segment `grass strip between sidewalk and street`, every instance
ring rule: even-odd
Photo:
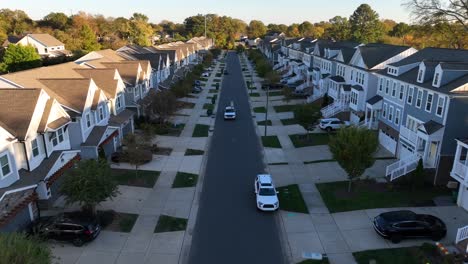
[[[266,125],[265,124],[265,120],[261,121],[259,121],[258,120],[257,125],[262,126]],[[267,126],[272,126],[272,122],[271,120],[267,120],[266,122]]]
[[[322,160],[306,161],[302,162],[306,165],[309,164],[321,163],[328,162],[336,162],[336,160],[334,159],[322,159]]]
[[[103,230],[130,233],[138,217],[138,214],[124,213],[111,210],[102,211],[98,210],[97,215],[99,221],[103,227]]]
[[[299,134],[289,135],[290,138],[295,148],[299,148],[304,147],[322,145],[328,145],[331,136],[335,135],[334,134],[322,133],[310,133],[308,134]]]
[[[181,231],[185,230],[187,225],[188,219],[183,218],[179,218],[165,215],[161,215],[158,220],[158,222],[155,228],[154,233],[170,232],[177,231]]]
[[[447,188],[428,186],[413,189],[405,185],[397,186],[386,183],[380,183],[370,180],[357,180],[352,182],[352,191],[348,193],[348,181],[344,181],[316,184],[318,190],[325,204],[331,213],[368,209],[379,208],[405,207],[428,206],[434,206],[433,198],[440,196],[448,196],[452,194]]]
[[[185,154],[183,155],[187,156],[202,155],[204,155],[204,151],[203,150],[191,149],[186,149]]]
[[[209,125],[200,124],[196,124],[193,132],[192,137],[208,137]]]
[[[181,172],[177,172],[176,176],[172,185],[172,188],[179,188],[194,187],[197,183],[198,175],[189,173]]]
[[[253,111],[256,113],[266,113],[266,108],[262,106],[263,107],[257,107],[253,108]]]
[[[274,106],[274,110],[278,113],[285,112],[293,112],[296,107],[300,105],[277,105],[279,106]]]
[[[277,136],[262,136],[261,139],[262,139],[262,143],[264,147],[276,148],[280,148],[282,147],[279,140]]]
[[[152,188],[156,182],[160,174],[160,171],[154,171],[138,170],[137,173],[133,170],[127,169],[111,169],[111,173],[119,185],[125,185],[137,187],[141,187]]]
[[[267,94],[270,96],[282,96],[284,95],[283,91],[271,91]]]
[[[282,210],[300,213],[308,214],[309,212],[301,193],[298,185],[296,184],[286,186],[277,188],[278,193],[278,197],[280,204],[280,209]]]
[[[249,93],[249,96],[254,97],[260,97],[260,95],[261,94],[257,93],[253,92],[255,93]]]
[[[299,124],[297,120],[295,118],[292,118],[288,119],[280,119],[281,122],[283,126],[290,125]]]

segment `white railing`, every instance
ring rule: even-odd
[[[387,166],[386,171],[386,176],[390,176],[390,181],[392,181],[406,174],[415,170],[417,166],[418,162],[421,157],[418,153],[417,153],[407,157],[399,160],[394,163]]]
[[[294,77],[289,79],[287,82],[288,84],[292,84],[297,82],[303,79],[302,78],[302,77],[298,75],[294,76]]]
[[[417,133],[404,126],[401,126],[400,129],[400,137],[404,137],[405,138],[414,144],[418,143],[417,142]]]
[[[468,224],[467,226],[460,228],[458,228],[456,237],[455,244],[457,244],[462,241],[466,239],[468,239]],[[468,253],[468,244],[465,252]]]
[[[274,65],[273,70],[277,70],[283,66],[284,65],[282,65],[278,63],[279,64]]]
[[[303,90],[308,86],[306,82],[296,87],[295,91],[302,91]]]
[[[333,116],[341,112],[349,110],[349,103],[344,101],[343,101],[339,100],[341,101],[336,101],[333,103],[321,109],[322,116],[326,118]]]
[[[459,177],[466,186],[468,186],[468,167],[462,163],[458,161],[455,161],[453,166],[452,173],[458,177]]]

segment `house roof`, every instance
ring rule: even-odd
[[[54,37],[48,34],[29,34],[26,36],[28,36],[49,47],[50,46],[64,46],[64,43],[61,42]]]
[[[84,146],[98,146],[101,140],[107,129],[107,126],[95,126],[90,133],[88,137],[85,142],[80,145]]]
[[[111,115],[111,117],[109,119],[109,125],[119,126],[124,123],[128,121],[131,117],[135,115],[135,112],[134,112],[130,110],[126,109],[116,115]]]
[[[6,47],[10,44],[15,44],[24,36],[18,36],[11,35],[7,36],[7,39],[3,42],[2,46],[5,47]]]
[[[31,123],[35,108],[41,93],[41,89],[22,89],[12,88],[10,89],[0,89],[0,126],[16,137],[20,140],[24,140],[26,138],[27,132]]]
[[[352,85],[351,88],[358,91],[363,91],[363,87],[360,85]]]
[[[116,69],[110,68],[97,68],[93,69],[85,68],[80,69],[75,69],[75,71],[79,73],[82,77],[87,78],[91,78],[95,82],[98,87],[104,91],[105,95],[109,98],[114,98],[117,92],[118,84],[118,80],[115,79]]]
[[[384,99],[383,98],[383,97],[379,95],[376,95],[367,100],[367,103],[371,104],[369,105],[373,105],[375,104]]]
[[[468,50],[449,49],[441,48],[435,48],[429,47],[431,48],[425,48],[399,61],[389,64],[391,66],[399,67],[399,66],[417,63],[424,61],[445,62],[468,62]]]
[[[443,70],[454,71],[468,71],[468,62],[440,62],[440,65]]]
[[[371,43],[358,47],[364,62],[368,69],[370,69],[379,64],[411,48],[407,46],[401,46],[384,44],[378,43]]]
[[[55,98],[52,98],[47,101],[41,120],[38,128],[38,132],[41,133],[45,132],[47,128],[51,128],[51,129],[55,130],[63,126],[71,121],[70,118],[63,116],[58,118],[53,121],[48,123],[48,122],[51,112]]]
[[[74,110],[79,112],[83,112],[85,106],[88,93],[90,86],[91,79],[87,78],[66,78],[62,79],[39,79],[39,81],[47,87],[47,91],[51,91],[58,102],[63,105]]]
[[[126,61],[122,62],[103,62],[102,65],[107,68],[111,68],[116,69],[118,70],[121,77],[126,83],[131,85],[134,86],[136,85],[139,78],[138,71],[140,63],[139,61]]]
[[[351,91],[351,85],[346,84],[342,86],[342,87],[344,91],[349,91],[347,92]]]
[[[356,50],[355,48],[348,48],[346,47],[341,49],[341,53],[344,61],[344,63],[348,64],[353,56]]]
[[[331,80],[335,82],[340,83],[345,82],[345,79],[341,76],[336,75],[329,78],[331,79]]]
[[[430,135],[436,132],[445,126],[435,121],[431,120],[423,124],[422,125],[427,134]]]

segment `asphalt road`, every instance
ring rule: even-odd
[[[276,213],[268,213],[257,211],[255,204],[254,185],[254,179],[256,175],[264,171],[259,140],[255,132],[249,105],[247,92],[243,82],[240,63],[236,53],[232,52],[227,55],[227,69],[230,74],[224,76],[213,136],[208,154],[207,166],[197,219],[195,226],[189,260],[189,264],[206,264],[275,263],[285,263],[282,250]],[[229,104],[233,101],[237,109],[237,120],[223,121],[223,108]]]

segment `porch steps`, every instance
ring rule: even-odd
[[[6,224],[13,218],[24,208],[31,202],[37,200],[37,194],[38,193],[34,192],[32,194],[27,197],[19,203],[14,206],[14,207],[1,217],[0,218],[0,227]]]
[[[390,177],[390,181],[392,181],[413,171],[416,169],[420,156],[419,154],[414,154],[412,155],[403,159],[400,159],[394,163],[390,164],[386,169],[386,177]]]
[[[349,109],[349,107],[347,103],[340,101],[335,101],[335,102],[321,109],[322,116],[325,118],[329,118],[341,112],[350,110]]]

